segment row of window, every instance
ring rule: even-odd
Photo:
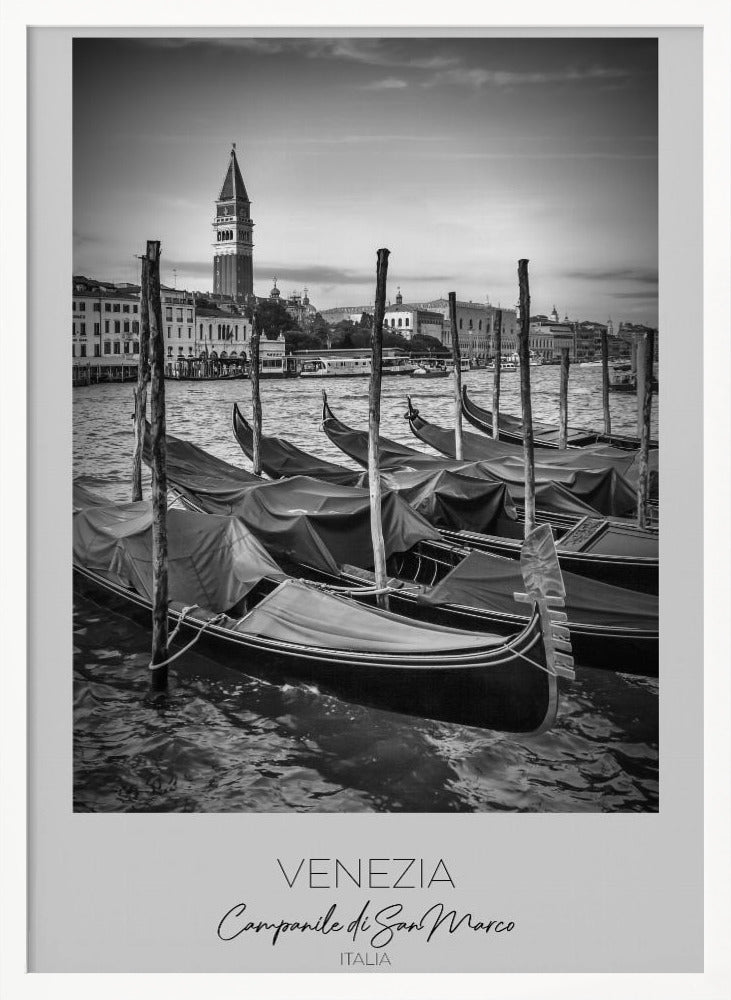
[[[247,242],[249,241],[249,235],[247,231],[241,230],[238,231],[238,237],[234,230],[217,230],[217,241],[230,241],[236,238],[240,241]]]
[[[104,320],[104,333],[128,333],[139,334],[139,321],[114,321]],[[86,323],[83,321],[77,323],[75,320],[72,324],[72,333],[74,336],[78,334],[84,338],[86,335]],[[93,333],[96,337],[100,335],[100,323],[96,321],[93,325]],[[114,327],[113,332],[110,328],[112,322]]]
[[[114,303],[104,302],[104,312],[127,313],[138,313],[138,304],[134,303]],[[81,299],[78,303],[74,299],[73,304],[73,311],[86,312],[86,302]],[[97,301],[92,303],[92,311],[101,312],[101,303]]]
[[[105,341],[103,345],[103,351],[104,355],[108,355],[112,354],[117,355],[123,354],[128,355],[135,355],[139,354],[139,341]],[[78,357],[87,357],[87,345],[83,343],[78,345],[79,349]],[[100,344],[94,344],[93,357],[100,357],[102,352]],[[77,344],[72,344],[72,357],[77,357]]]
[[[166,313],[165,317],[167,322],[172,322],[173,318],[173,308],[170,306],[166,306]],[[176,320],[179,324],[183,322],[183,307],[176,307]],[[187,308],[187,323],[193,323],[193,308]]]
[[[237,341],[239,338],[239,329],[238,324],[234,325],[226,324],[215,324],[215,339],[220,340],[228,340],[232,339]],[[214,340],[214,324],[208,324],[207,339],[204,324],[200,322],[199,327],[199,335],[202,340],[206,339],[210,340]],[[167,339],[173,339],[173,327],[167,326]],[[177,327],[177,339],[182,339],[182,327]],[[187,338],[192,339],[192,327],[187,327]],[[243,337],[245,340],[246,332],[246,325],[242,330]]]

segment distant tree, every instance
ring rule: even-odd
[[[260,329],[271,339],[276,339],[280,334],[301,329],[299,325],[280,302],[273,300],[266,300],[257,304],[256,309]]]
[[[440,356],[446,356],[450,354],[449,350],[442,345],[438,339],[427,335],[417,334],[411,340],[409,344],[409,349],[411,354],[422,355],[430,354]]]

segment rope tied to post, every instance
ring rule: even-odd
[[[191,641],[175,654],[158,663],[154,663],[150,662],[149,669],[153,671],[167,666],[188,651],[196,644],[207,629],[225,619],[226,614],[220,613],[202,624]],[[168,645],[174,640],[184,621],[188,614],[195,609],[197,605],[185,606],[180,613],[176,627],[168,638]]]

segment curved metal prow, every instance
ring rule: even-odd
[[[514,593],[514,599],[519,602],[537,605],[540,616],[548,670],[554,674],[571,680],[575,678],[574,663],[566,613],[560,609],[564,607],[566,592],[550,525],[544,524],[534,529],[524,541],[520,555],[521,569],[527,593]]]

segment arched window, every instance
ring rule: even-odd
[[[212,324],[209,324],[208,333],[209,331],[209,340],[212,340]]]
[[[399,318],[398,321],[398,327],[402,327],[402,318]]]
[[[461,330],[463,327],[463,320],[461,317],[459,320],[459,329]]]
[[[481,331],[482,329],[482,320],[479,320],[478,323],[478,330]]]
[[[203,338],[203,332],[204,328],[202,322],[199,326],[199,333],[201,338]]]

